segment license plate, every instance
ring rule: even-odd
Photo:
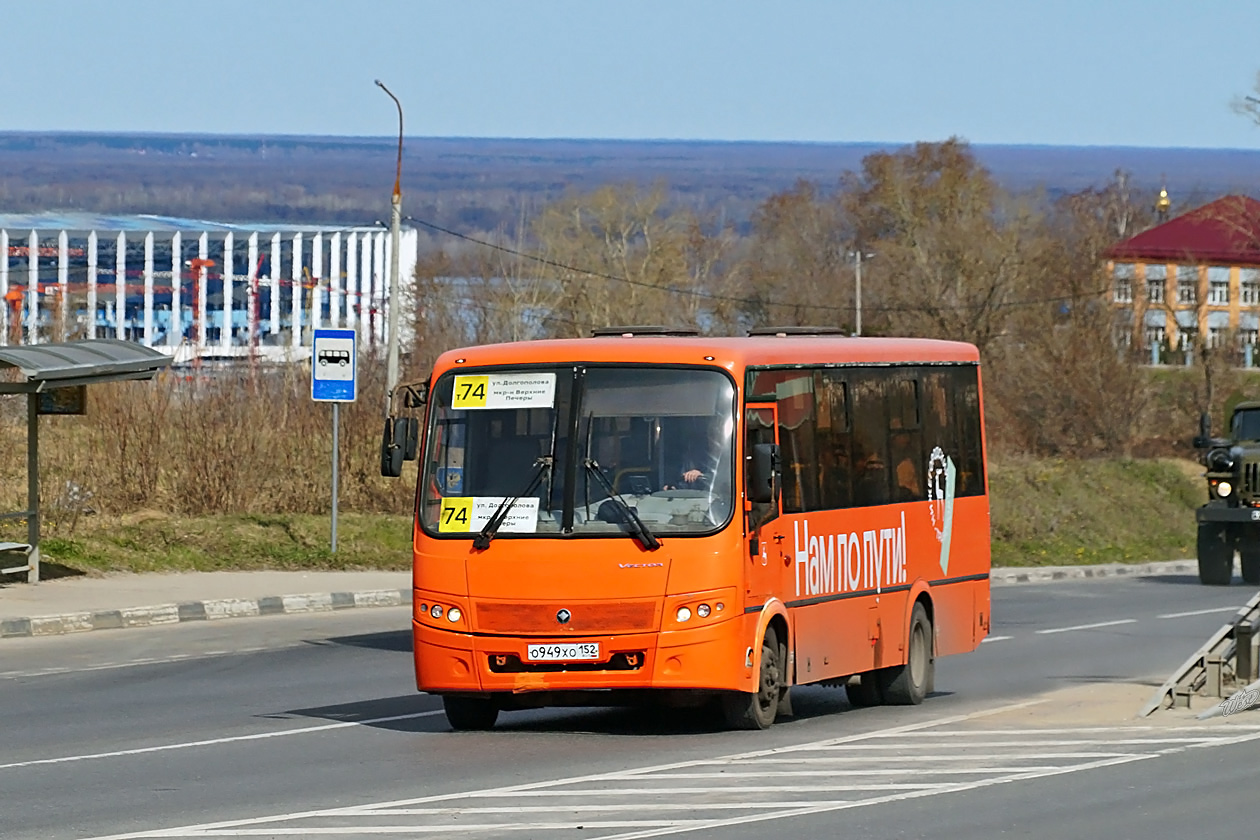
[[[532,662],[547,661],[592,661],[600,659],[600,645],[596,643],[564,643],[560,644],[532,644],[527,646],[527,660]]]

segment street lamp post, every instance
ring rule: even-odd
[[[403,114],[401,102],[379,79],[374,82],[393,100],[398,110],[399,128],[396,175],[391,202],[391,236],[390,293],[386,304],[388,308],[387,319],[387,392],[386,417],[392,413],[394,392],[399,376],[399,309],[401,301],[399,269],[400,257],[401,191],[400,187],[403,141]]]

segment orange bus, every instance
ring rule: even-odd
[[[761,729],[790,711],[791,685],[845,685],[852,705],[919,704],[933,689],[935,657],[975,649],[989,629],[990,532],[978,349],[969,344],[937,340],[845,337],[796,328],[758,330],[746,337],[701,337],[658,328],[610,328],[589,339],[550,340],[471,347],[442,354],[425,384],[408,390],[425,406],[414,529],[414,662],[418,690],[441,695],[450,725],[457,730],[492,728],[501,710],[657,700],[682,704],[714,703],[730,727]]]

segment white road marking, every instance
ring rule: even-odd
[[[463,836],[481,834],[532,836],[576,832],[592,840],[637,840],[847,810],[1127,764],[1194,749],[1260,739],[1260,727],[1141,727],[1111,726],[1058,729],[964,729],[971,721],[1012,709],[1008,706],[841,737],[737,754],[568,778],[315,811],[306,811],[122,834],[95,840],[137,840],[141,838],[265,837]],[[1120,748],[1115,752],[1078,751],[1072,747],[1084,743]],[[782,772],[772,765],[793,763],[804,769]],[[850,764],[867,761],[879,763],[864,769]],[[494,817],[511,814],[518,819],[498,821]],[[885,751],[883,755],[861,754],[863,750]],[[782,778],[783,784],[756,784]]]
[[[1053,634],[1057,633],[1091,629],[1136,623],[1137,619],[1122,619],[1112,621],[1072,626],[1059,628],[1045,629],[1034,631],[1038,634]]]
[[[114,663],[101,663],[76,667],[58,667],[38,669],[26,671],[14,671],[0,672],[0,678],[24,678],[121,669],[149,665],[165,664],[193,659],[204,659],[267,651],[276,651],[300,647],[304,645],[298,644],[284,647],[255,647],[232,650],[221,650],[192,654],[174,654],[160,658],[148,657]]]
[[[69,763],[97,759],[139,755],[144,754],[283,737],[404,720],[433,716],[443,714],[441,710],[430,711],[362,720],[283,730],[189,742],[168,744],[98,753],[58,757],[0,764],[0,770],[46,765]]]
[[[1237,612],[1240,608],[1234,605],[1230,607],[1221,607],[1190,611],[1162,614],[1156,617],[1162,619],[1169,619],[1194,616],[1225,612]]]
[[[201,836],[233,836],[211,833],[251,825],[272,824],[321,817],[363,816],[377,810],[412,806],[430,803],[513,795],[528,791],[542,794],[544,789],[583,783],[635,778],[650,773],[697,766],[708,761],[684,761],[623,771],[520,784],[498,788],[443,794],[333,809],[324,809],[210,823],[167,829],[159,829],[98,837],[91,840],[136,840],[140,838],[155,838]],[[1042,698],[972,712],[931,719],[915,723],[816,742],[731,755],[723,758],[729,761],[780,755],[816,747],[820,744],[841,744],[890,733],[909,733],[937,726],[941,726],[1022,709],[1048,702]],[[341,833],[351,833],[343,827]]]
[[[981,640],[981,643],[997,642],[1000,641],[1009,640],[1013,638],[1012,636],[1002,635],[1000,636],[988,636]]]

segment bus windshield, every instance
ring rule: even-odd
[[[731,379],[722,371],[654,366],[591,366],[448,372],[435,384],[423,466],[419,519],[425,531],[439,535],[478,535],[491,523],[494,537],[529,535],[583,536],[636,534],[639,524],[655,535],[704,535],[725,526],[733,514],[735,390]]]

